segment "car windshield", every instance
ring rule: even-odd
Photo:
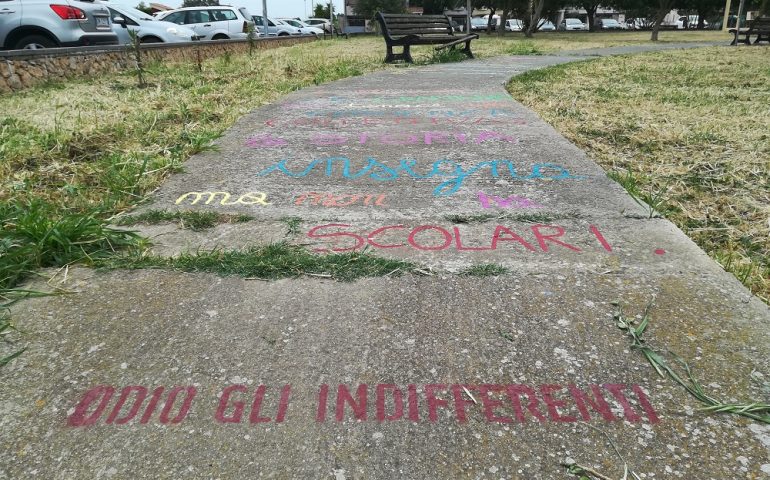
[[[487,23],[487,21],[481,18],[472,18],[471,22],[473,26],[474,25],[486,25]]]
[[[619,23],[615,20],[611,19],[605,19],[603,22],[606,24],[613,25]]]
[[[137,9],[126,7],[122,7],[116,8],[113,6],[111,7],[119,13],[129,17],[134,20],[151,21],[157,20],[158,19],[151,16],[151,15]]]
[[[580,20],[576,19],[566,19],[566,23],[569,24],[582,24],[582,22]]]
[[[250,14],[246,8],[245,7],[241,7],[237,9],[245,19],[249,19],[250,18]]]
[[[283,22],[295,27],[299,28],[303,26],[301,23],[295,20],[283,20]]]

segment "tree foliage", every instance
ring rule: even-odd
[[[142,1],[135,7],[136,9],[148,14],[152,14],[152,9]]]
[[[404,13],[405,11],[404,0],[359,0],[359,1],[355,8],[356,9],[356,13],[370,19],[374,17],[377,12],[388,13]]]
[[[183,0],[182,7],[187,7],[208,6],[220,6],[219,0]]]
[[[316,3],[314,7],[313,14],[313,18],[323,18],[327,19],[330,18],[329,4],[328,2],[324,4],[320,3]],[[332,11],[334,10],[334,6],[332,4]]]

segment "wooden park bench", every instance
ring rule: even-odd
[[[740,29],[734,28],[729,29],[728,31],[735,34],[734,40],[732,41],[731,45],[736,45],[739,43],[743,43],[747,45],[751,44],[750,39],[751,35],[757,35],[757,38],[754,44],[760,43],[762,41],[766,41],[770,43],[770,17],[760,17],[751,21],[749,27]],[[741,35],[745,37],[742,39],[738,39]]]
[[[476,34],[467,34],[455,35],[449,18],[445,15],[384,14],[378,12],[377,17],[386,43],[387,53],[385,63],[391,63],[400,59],[410,63],[414,62],[410,54],[410,45],[441,45],[434,49],[439,50],[446,48],[454,48],[457,44],[465,43],[465,48],[461,51],[469,57],[474,58],[469,45],[472,40],[480,37]],[[403,46],[403,52],[399,54],[393,54],[393,46]]]

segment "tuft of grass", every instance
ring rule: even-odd
[[[9,339],[9,335],[20,332],[12,323],[8,309],[8,305],[6,304],[1,306],[2,310],[0,313],[0,343],[12,346],[15,342]],[[5,356],[0,357],[0,367],[3,367],[22,354],[27,349],[25,347]]]
[[[467,276],[478,276],[476,277],[491,276],[504,275],[509,273],[511,271],[509,269],[501,265],[495,264],[480,264],[469,267],[461,272],[460,271],[460,275]]]
[[[545,52],[532,41],[525,40],[512,43],[506,51],[509,55],[540,55]]]
[[[674,359],[682,371],[682,375],[670,364],[663,354],[647,345],[643,337],[651,319],[650,314],[651,302],[646,308],[642,318],[637,325],[635,320],[624,315],[621,305],[616,301],[617,311],[614,316],[618,328],[625,332],[631,342],[631,349],[640,351],[659,376],[669,378],[681,386],[694,398],[705,405],[701,410],[708,413],[728,413],[746,417],[759,422],[770,424],[770,404],[761,402],[741,403],[725,403],[705,392],[702,385],[694,376],[689,364],[673,352],[668,352]]]
[[[207,211],[179,211],[157,210],[151,210],[135,215],[127,215],[119,217],[115,222],[116,225],[125,226],[130,226],[140,224],[156,224],[174,222],[179,222],[181,228],[197,231],[212,228],[219,224],[226,223],[242,223],[250,221],[255,218],[251,216],[242,214],[235,215],[218,213]]]
[[[285,217],[282,219],[286,225],[287,229],[286,234],[288,236],[293,236],[299,234],[301,230],[302,219],[300,217],[293,216],[289,217]]]
[[[459,62],[468,59],[468,56],[458,49],[453,49],[448,48],[440,50],[434,50],[432,57],[428,63],[450,63]]]
[[[204,272],[227,276],[234,275],[265,280],[297,277],[305,275],[330,278],[343,281],[350,281],[364,277],[395,275],[419,270],[416,265],[410,262],[381,258],[365,253],[356,252],[319,255],[311,253],[302,247],[283,243],[276,243],[237,251],[201,251],[183,254],[177,257],[167,257],[131,255],[101,259],[96,265],[101,268],[112,269],[134,269],[155,268],[170,269],[188,272]]]
[[[495,218],[499,218],[497,214],[478,214],[474,215],[456,214],[449,215],[445,215],[444,218],[448,221],[454,224],[463,224],[478,223],[482,223]]]
[[[125,248],[142,248],[143,242],[136,233],[108,227],[96,213],[75,213],[64,210],[56,209],[43,201],[33,201],[28,203],[12,202],[0,206],[0,289],[0,294],[4,293],[18,285],[38,268],[63,266],[75,262],[90,262]]]
[[[502,330],[503,329],[498,329],[498,335],[502,338],[508,341],[514,343],[515,339],[511,332]]]
[[[607,176],[621,185],[629,194],[636,203],[647,210],[650,219],[657,215],[664,215],[669,212],[674,210],[666,205],[666,200],[664,196],[667,189],[668,184],[661,186],[657,192],[646,192],[642,191],[641,182],[633,172],[627,171],[623,173],[613,170],[607,172]]]

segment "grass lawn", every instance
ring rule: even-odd
[[[756,294],[768,301],[770,297],[770,47],[741,48],[718,47],[703,49],[672,51],[600,59],[535,71],[514,78],[507,87],[515,98],[531,108],[599,162],[610,175],[677,225],[726,269],[734,274]]]
[[[291,91],[384,68],[402,68],[382,65],[385,48],[380,36],[322,41],[241,55],[227,55],[206,59],[200,72],[194,64],[148,65],[149,88],[138,88],[132,72],[89,79],[75,79],[0,96],[0,294],[17,285],[41,266],[57,266],[109,256],[114,247],[141,246],[141,240],[109,227],[109,218],[134,206],[195,153],[203,150],[240,116]],[[756,186],[734,195],[713,179],[712,166],[701,164],[691,173],[702,177],[699,188],[725,200],[754,198],[754,204],[742,199],[737,218],[720,213],[728,226],[718,237],[732,242],[727,246],[735,265],[746,265],[746,258],[767,255],[766,230],[763,242],[761,227],[735,226],[736,219],[754,220],[760,216],[751,208],[763,199],[752,196],[761,190],[762,172],[753,177],[747,169],[757,168],[756,157],[732,155],[730,164],[714,164],[713,169],[740,167],[736,178],[755,179]],[[531,41],[516,33],[503,37],[482,35],[473,48],[479,58],[505,54],[537,54],[569,49],[648,43],[649,31],[587,34],[539,34]],[[668,131],[683,131],[692,120],[702,120],[705,110],[689,113],[688,97],[700,98],[719,88],[724,96],[714,110],[723,109],[724,102],[740,99],[743,108],[751,109],[748,95],[755,95],[753,88],[733,79],[726,66],[711,74],[703,71],[699,88],[663,104],[675,103],[680,113],[666,117],[667,129],[657,129],[668,145]],[[736,126],[698,127],[690,137],[710,152],[709,135],[716,135],[723,149],[733,152],[741,149],[731,143],[733,132],[745,139],[768,132],[766,116],[764,122],[734,122]],[[740,49],[712,49],[707,53],[666,53],[674,61],[666,75],[679,75],[675,83],[692,86],[693,74],[684,66],[692,55],[705,65],[697,71],[707,70],[709,54],[714,66],[726,61],[749,65],[751,59],[734,56]],[[720,32],[662,32],[663,42],[715,40],[729,43],[729,36]],[[548,79],[531,77],[512,89],[527,102],[546,105],[551,95],[539,99],[529,86]],[[606,96],[606,105],[592,106],[596,116],[629,108],[622,95],[616,100]],[[412,50],[419,64],[447,59],[432,57],[430,46]],[[565,67],[578,70],[632,60],[609,60]],[[667,169],[661,181],[669,187],[672,196],[680,187],[669,180],[673,171]],[[716,215],[695,203],[688,215]],[[639,174],[640,188],[647,188],[647,176],[656,173],[645,170]],[[602,162],[610,156],[591,150]],[[598,79],[585,79],[585,85],[597,85]],[[565,80],[557,75],[550,88]],[[564,124],[541,113],[562,129]],[[736,247],[741,241],[749,245],[742,251]],[[633,155],[624,149],[617,158]],[[741,237],[732,238],[733,231],[742,231]],[[696,227],[705,228],[715,225],[707,222]],[[766,62],[750,68],[766,68]],[[758,270],[746,276],[756,279]],[[628,70],[646,71],[644,66]],[[609,142],[603,148],[615,148]]]

